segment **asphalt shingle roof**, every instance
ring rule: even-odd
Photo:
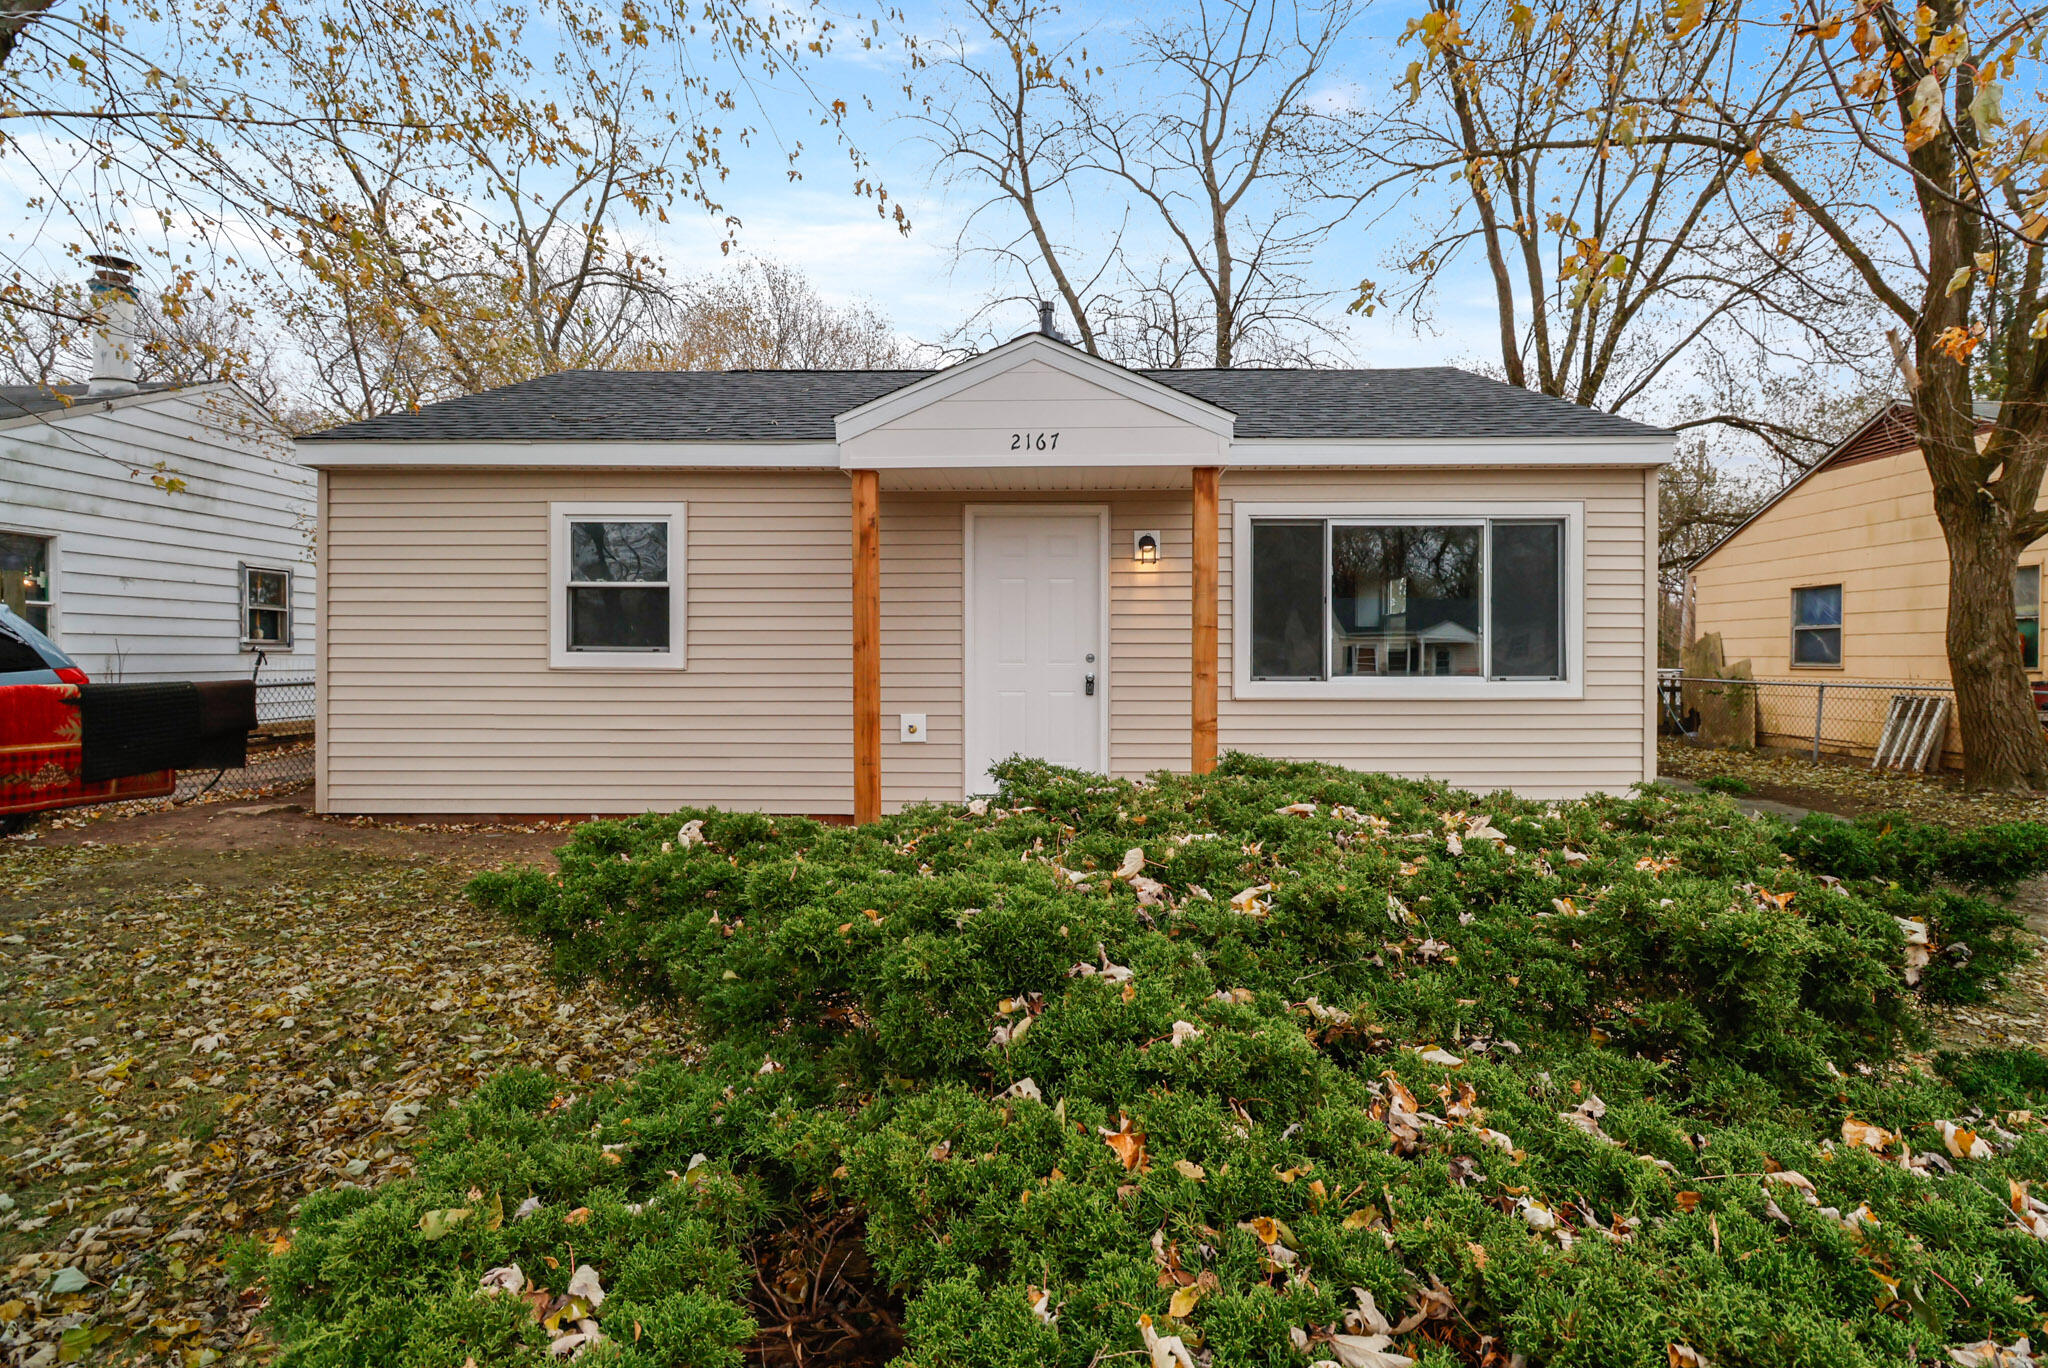
[[[835,416],[933,374],[924,370],[820,371],[637,372],[570,371],[340,426],[307,436],[304,441],[775,441],[831,442]],[[1235,434],[1240,439],[1623,438],[1661,436],[1663,431],[1446,366],[1402,369],[1300,370],[1262,369],[1142,371],[1142,375],[1237,414]]]
[[[1251,368],[1144,372],[1153,379],[1237,413],[1236,438],[1351,439],[1368,437],[1398,439],[1641,437],[1664,435],[1662,430],[1451,367],[1263,370]]]

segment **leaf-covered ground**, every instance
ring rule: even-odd
[[[170,796],[85,805],[38,814],[33,829],[42,834],[97,828],[101,823],[126,821],[140,815],[227,804],[247,804],[261,799],[300,806],[311,801],[315,757],[311,740],[261,749],[252,753],[246,766],[220,771],[180,771],[177,791]]]
[[[293,1205],[309,1191],[378,1183],[411,1171],[424,1117],[464,1097],[485,1077],[514,1064],[542,1070],[570,1092],[615,1078],[683,1044],[670,1021],[644,1010],[621,1009],[596,989],[565,993],[544,976],[535,947],[461,897],[462,883],[496,853],[431,833],[363,832],[301,816],[239,818],[184,813],[88,826],[90,834],[151,844],[45,846],[49,840],[0,842],[0,1363],[37,1367],[60,1362],[198,1364],[260,1361],[266,1353],[252,1326],[261,1294],[240,1294],[222,1259],[237,1242],[275,1243],[289,1227]],[[517,843],[523,859],[542,858],[557,830]]]
[[[1870,770],[1867,762],[1829,759],[1816,763],[1806,756],[1782,752],[1738,751],[1693,746],[1668,736],[1659,743],[1659,775],[1701,782],[1720,776],[1742,781],[1750,795],[1844,816],[1883,812],[1904,812],[1919,820],[1957,827],[1971,827],[2006,821],[2048,821],[2048,798],[1972,792],[1962,789],[1953,775]]]

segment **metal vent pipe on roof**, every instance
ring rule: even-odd
[[[1055,307],[1053,301],[1047,300],[1038,300],[1039,329],[1040,333],[1053,339],[1064,342],[1065,338],[1057,328],[1054,321]]]
[[[139,372],[138,295],[132,283],[137,264],[117,255],[99,254],[86,258],[97,270],[88,285],[96,319],[93,335],[93,370],[87,391],[89,395],[109,397],[137,393]]]

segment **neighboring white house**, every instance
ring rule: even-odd
[[[230,384],[139,386],[129,393],[91,393],[91,386],[0,387],[0,599],[48,633],[97,682],[247,677],[265,652],[265,676],[312,673],[315,638],[312,545],[316,481],[294,458],[290,440]]]
[[[989,763],[1016,752],[1117,775],[1206,768],[1231,749],[1552,796],[1623,790],[1655,775],[1656,492],[1672,434],[1451,369],[1131,371],[1037,333],[940,371],[564,373],[302,438],[301,458],[321,471],[319,804],[330,813],[593,813],[707,804],[857,817],[990,789]]]

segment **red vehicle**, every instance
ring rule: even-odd
[[[157,797],[172,793],[177,778],[174,768],[92,781],[83,779],[82,725],[78,683],[0,685],[0,821],[46,810],[125,798]]]

